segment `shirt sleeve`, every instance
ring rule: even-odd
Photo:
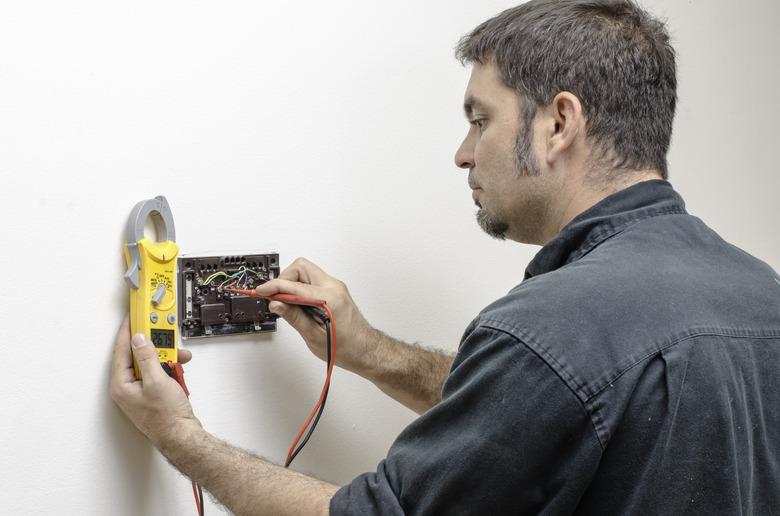
[[[579,399],[543,360],[514,336],[498,329],[479,325],[467,331],[443,390],[442,401],[417,419],[400,434],[375,472],[362,474],[335,494],[330,504],[331,515],[374,515],[561,514],[573,512],[598,465],[602,450],[588,414]]]

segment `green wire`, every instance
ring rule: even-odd
[[[209,285],[214,279],[220,276],[226,277],[225,281],[224,281],[219,285],[220,287],[232,279],[236,279],[245,273],[245,272],[253,274],[259,278],[263,278],[260,274],[242,265],[237,272],[231,275],[226,274],[224,271],[219,271],[209,276],[204,282],[205,286]]]
[[[221,287],[226,283],[227,283],[233,279],[236,279],[232,276],[229,277],[218,286]]]
[[[211,275],[204,281],[204,285],[208,285],[213,279],[221,275],[227,276],[226,272],[220,271]]]
[[[233,279],[236,279],[241,277],[244,273],[246,269],[243,265],[237,272],[232,275],[228,276],[227,279],[220,284],[219,287],[221,287],[226,283]]]

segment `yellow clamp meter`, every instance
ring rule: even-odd
[[[171,210],[164,195],[138,202],[131,212],[127,225],[124,254],[128,269],[123,277],[130,288],[130,324],[132,334],[141,333],[145,334],[155,346],[161,363],[178,362],[177,344],[178,340],[176,293],[176,264],[179,247],[175,242],[175,232]],[[153,242],[144,236],[144,226],[149,216],[158,216],[162,221],[162,235],[158,234],[158,242]],[[136,377],[141,380],[141,373],[134,358],[134,366]]]

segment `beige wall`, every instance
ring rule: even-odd
[[[298,255],[306,255],[346,281],[370,322],[399,337],[454,349],[466,324],[481,308],[521,280],[524,267],[538,248],[493,242],[477,229],[464,173],[455,169],[451,158],[466,128],[460,109],[467,73],[451,57],[458,36],[511,3],[502,1],[295,2],[140,2],[128,4],[82,1],[4,1],[0,9],[0,208],[5,223],[0,297],[0,476],[3,480],[2,514],[185,514],[193,510],[188,483],[151,449],[109,401],[106,387],[108,352],[127,303],[120,244],[126,218],[135,201],[163,193],[169,198],[182,251],[278,250],[285,265]],[[780,33],[774,26],[780,14],[777,1],[652,1],[647,6],[668,19],[679,55],[680,101],[670,161],[672,179],[691,209],[729,240],[780,270],[776,164]],[[196,413],[212,433],[278,461],[318,395],[324,369],[290,328],[282,324],[275,336],[256,339],[217,339],[188,345],[196,357],[186,371]],[[336,483],[373,468],[397,434],[414,416],[356,377],[339,370],[335,376],[325,416],[295,467]]]

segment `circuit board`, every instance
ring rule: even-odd
[[[264,254],[211,256],[183,256],[178,259],[178,304],[182,339],[232,335],[241,335],[275,331],[277,316],[268,310],[267,300],[228,292],[226,288],[251,289],[279,275],[279,258],[277,253]]]

